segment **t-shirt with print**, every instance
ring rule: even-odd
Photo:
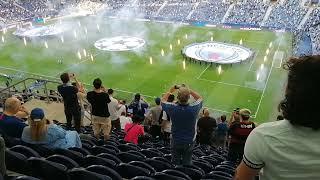
[[[293,126],[288,120],[283,120],[281,121],[271,122],[262,124],[253,130],[246,141],[243,160],[246,165],[254,169],[260,169],[264,170],[260,174],[260,180],[313,180],[320,179],[320,159],[319,161],[320,153],[320,130],[316,131],[309,128],[298,126]]]

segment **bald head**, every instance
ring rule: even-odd
[[[21,101],[18,99],[14,97],[12,97],[8,98],[5,102],[5,113],[14,115],[15,114],[19,111],[21,105]]]
[[[187,104],[190,98],[190,91],[189,89],[185,87],[180,87],[182,88],[179,88],[177,95],[178,102],[181,104]]]

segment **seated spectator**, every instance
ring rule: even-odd
[[[76,131],[67,131],[57,125],[54,124],[45,118],[44,112],[41,108],[36,108],[31,111],[31,112],[30,116],[28,120],[29,122],[29,126],[24,128],[21,139],[25,142],[31,144],[41,144],[53,149],[56,148],[61,148],[66,149],[72,147],[81,147],[81,141],[79,135]]]
[[[125,112],[122,112],[121,116],[120,114],[120,119],[121,129],[124,129],[126,124],[128,123],[132,123],[132,119],[130,117],[126,117],[125,114]]]
[[[144,127],[140,124],[143,122],[144,118],[140,116],[136,115],[135,114],[132,118],[133,123],[128,123],[126,124],[124,129],[126,134],[124,140],[131,143],[138,144],[139,137],[144,135]]]
[[[203,117],[200,118],[197,123],[198,132],[199,142],[202,145],[210,145],[210,146],[214,143],[215,135],[215,130],[217,126],[216,120],[212,117],[210,117],[210,113],[208,109],[206,108],[204,108],[202,114],[203,112]]]
[[[4,175],[6,175],[6,171],[5,156],[5,152],[6,148],[4,140],[0,135],[0,175],[6,176]]]
[[[148,104],[140,94],[139,93],[135,95],[134,99],[130,104],[128,107],[129,109],[133,109],[132,110],[133,115],[138,115],[144,117],[145,113],[145,108],[146,110],[149,106]]]
[[[162,129],[161,128],[163,138],[162,138],[165,144],[170,144],[171,128],[172,124],[170,116],[164,111],[163,111],[161,127]],[[173,103],[175,99],[175,96],[172,94],[171,93],[168,97],[167,102],[169,102]]]
[[[27,126],[21,119],[15,116],[19,111],[25,111],[25,113],[29,113],[28,112],[24,107],[21,107],[21,101],[14,97],[10,97],[12,98],[8,98],[5,102],[5,109],[3,113],[3,114],[0,115],[0,128],[1,132],[5,133],[6,136],[17,138],[21,138],[22,132],[25,126],[26,127]]]
[[[226,116],[224,115],[223,114],[220,118],[220,119],[217,126],[216,135],[216,143],[217,147],[222,147],[220,148],[226,149],[226,145],[228,130],[228,125],[226,121]]]
[[[232,123],[229,129],[229,134],[231,137],[229,147],[228,159],[233,162],[237,163],[241,161],[243,155],[244,147],[246,140],[250,133],[255,127],[255,126],[254,122],[250,121],[250,114],[251,114],[250,110],[246,109],[241,109],[239,112],[240,121],[236,121]]]
[[[161,126],[160,126],[162,119],[162,108],[160,104],[161,103],[161,99],[160,98],[156,98],[155,100],[156,106],[153,107],[148,111],[146,115],[145,124],[149,126],[150,128],[150,133],[151,135],[154,139],[161,136]]]
[[[319,88],[320,72],[320,55],[290,59],[284,66],[289,72],[287,84],[285,92],[285,100],[281,103],[280,108],[284,117],[284,120],[265,123],[253,130],[249,136],[245,145],[243,160],[237,169],[236,176],[236,180],[246,180],[253,179],[259,172],[262,168],[263,172],[259,174],[260,180],[273,179],[289,180],[314,179],[319,179],[320,175],[320,163],[319,159],[320,155],[320,133],[319,108],[318,104],[320,100]]]

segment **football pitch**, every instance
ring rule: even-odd
[[[63,41],[60,37],[47,39],[25,40],[15,37],[10,31],[3,35],[4,42],[0,42],[0,72],[15,77],[15,81],[28,77],[35,77],[56,80],[62,72],[71,72],[76,74],[79,80],[88,85],[88,90],[92,90],[90,86],[94,78],[100,77],[106,87],[110,87],[116,90],[116,97],[130,101],[134,93],[138,92],[145,96],[148,102],[152,103],[154,97],[160,96],[173,85],[185,83],[203,96],[205,106],[211,109],[215,115],[231,113],[237,107],[251,109],[253,117],[257,123],[275,120],[277,113],[277,105],[281,99],[286,78],[286,72],[281,67],[282,63],[291,55],[291,49],[292,38],[290,33],[277,33],[269,31],[246,31],[242,30],[202,27],[154,22],[146,22],[131,20],[124,20],[103,18],[98,20],[93,17],[84,17],[86,18],[69,19],[54,22],[73,27],[63,34]],[[236,44],[242,40],[243,46],[251,49],[255,53],[252,60],[232,65],[222,65],[220,72],[217,65],[202,64],[186,61],[184,67],[181,51],[187,45],[211,40]],[[105,38],[111,38],[117,36],[129,36],[141,38],[146,42],[143,46],[131,51],[104,51],[97,49],[94,45],[96,41]],[[62,64],[57,62],[62,60]]]

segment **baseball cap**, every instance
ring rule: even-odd
[[[31,112],[30,116],[31,120],[36,121],[41,121],[44,117],[44,111],[40,108],[34,108]]]
[[[240,115],[245,116],[250,116],[251,112],[249,109],[241,109],[239,112]]]

